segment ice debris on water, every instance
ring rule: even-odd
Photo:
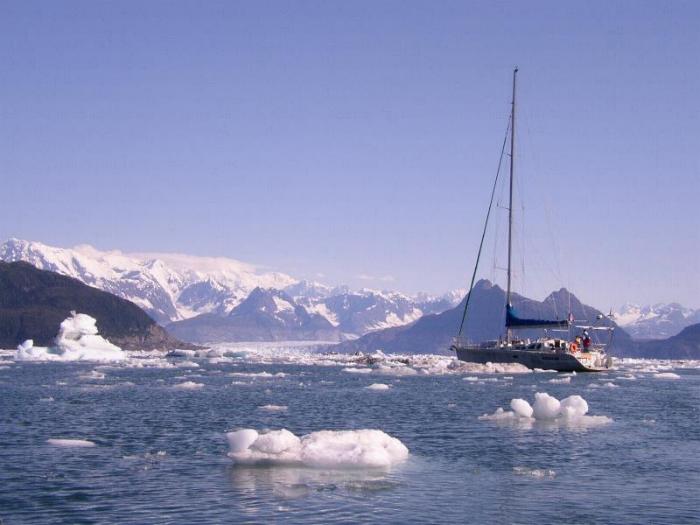
[[[204,384],[191,381],[187,381],[174,385],[174,387],[173,388],[185,390],[191,390],[200,389],[204,387]]]
[[[512,411],[506,411],[500,407],[493,414],[484,414],[478,419],[502,422],[526,423],[541,422],[560,423],[575,426],[592,426],[610,423],[612,419],[606,416],[588,416],[588,404],[585,399],[578,395],[573,395],[560,400],[546,393],[537,392],[533,405],[523,399],[512,399],[510,405]]]
[[[25,341],[18,346],[14,356],[16,361],[75,361],[79,360],[104,362],[111,361],[122,361],[127,357],[122,349],[111,343],[98,334],[96,319],[86,314],[72,312],[70,316],[61,323],[54,347],[35,347],[32,339]]]
[[[94,447],[97,445],[93,442],[88,440],[76,439],[53,438],[47,440],[47,443],[53,446],[66,447]]]
[[[391,385],[380,383],[374,383],[370,385],[363,388],[374,391],[384,391],[388,390],[393,386]]]
[[[288,407],[283,405],[277,405],[267,404],[269,405],[260,406],[259,409],[262,410],[266,411],[275,412],[287,411]]]
[[[652,376],[656,379],[673,379],[671,380],[679,379],[682,377],[681,376],[675,373],[669,372],[664,372],[662,373],[657,373]]]
[[[552,479],[556,476],[556,472],[551,469],[528,468],[526,467],[517,466],[512,468],[515,475],[526,476],[538,479]]]
[[[549,383],[558,384],[569,384],[571,381],[571,376],[566,376],[568,377],[556,378],[548,380]]]
[[[235,463],[249,465],[257,464],[280,465],[294,465],[321,468],[368,468],[389,467],[407,459],[409,452],[401,441],[379,430],[318,431],[299,437],[286,429],[277,430],[261,433],[253,429],[242,429],[227,433],[230,451],[228,455]]]

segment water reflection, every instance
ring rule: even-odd
[[[229,468],[229,477],[234,490],[244,495],[264,498],[271,494],[280,499],[297,499],[324,492],[359,493],[369,493],[392,490],[401,484],[392,477],[392,471],[381,469],[343,470],[325,470],[302,467],[256,466],[240,466],[234,465]]]

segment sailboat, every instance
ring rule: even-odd
[[[598,315],[594,322],[575,321],[571,312],[567,319],[544,320],[521,318],[512,306],[512,263],[513,195],[515,162],[516,110],[516,92],[518,67],[513,70],[511,111],[509,124],[510,130],[510,149],[508,227],[508,249],[507,284],[504,326],[506,335],[497,340],[474,343],[463,336],[468,317],[468,310],[472,293],[467,296],[458,335],[454,338],[450,349],[455,352],[459,360],[478,363],[519,363],[529,368],[571,372],[591,372],[609,370],[613,365],[612,359],[605,351],[611,341],[614,327],[606,326],[604,316]],[[470,288],[473,292],[476,276],[496,190],[500,168],[500,162],[493,188]],[[543,329],[545,336],[533,340],[515,337],[516,330]],[[607,331],[610,336],[608,344],[593,342],[589,334],[600,330]],[[555,338],[552,333],[566,333]],[[502,154],[506,144],[504,138]]]

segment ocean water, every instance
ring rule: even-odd
[[[217,359],[130,359],[127,363],[104,366],[88,363],[16,363],[6,354],[0,362],[0,515],[3,525],[19,523],[186,523],[672,523],[700,523],[700,364],[631,361],[608,373],[567,376],[551,373],[480,373],[467,369],[416,367],[414,376],[388,370],[359,373],[346,370],[351,365],[341,359],[274,359],[274,353],[258,356],[239,352]],[[411,451],[408,460],[388,468],[322,469],[277,464],[250,466],[236,465],[229,457],[225,432],[239,428],[288,429],[299,436],[319,430],[380,429],[399,440]],[[536,421],[526,424],[478,418],[521,397],[532,402],[535,392],[546,392],[560,399],[577,393],[587,399],[590,415],[608,416],[610,423],[586,425]],[[80,439],[93,441],[94,447],[67,447],[50,444],[48,439]],[[390,385],[388,390],[365,389],[374,382]],[[264,405],[287,406],[287,410],[263,410]],[[245,375],[263,372],[285,376],[266,377]],[[195,383],[194,388],[175,388],[187,380]]]

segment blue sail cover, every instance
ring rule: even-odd
[[[558,327],[567,328],[570,324],[568,320],[550,320],[528,319],[522,319],[518,317],[512,305],[508,305],[506,313],[506,328],[549,328]]]

